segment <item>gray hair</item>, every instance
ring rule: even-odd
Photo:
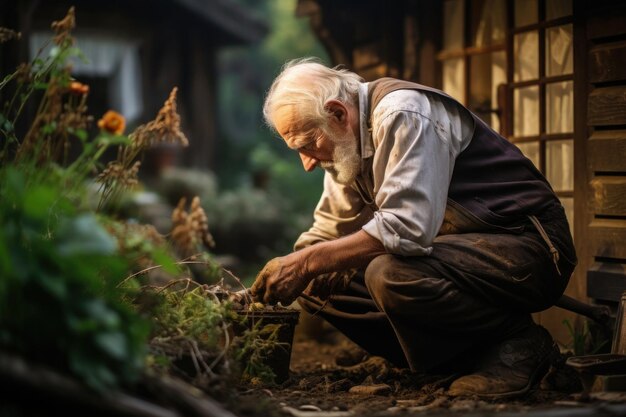
[[[363,80],[360,76],[350,71],[336,67],[330,69],[324,65],[316,58],[302,58],[289,61],[284,65],[281,72],[274,81],[267,94],[263,108],[263,113],[265,121],[271,128],[275,129],[272,120],[274,112],[285,105],[294,105],[297,109],[299,120],[305,120],[307,125],[324,129],[327,125],[328,115],[324,105],[330,100],[337,100],[347,104],[353,104],[358,94],[358,86]]]

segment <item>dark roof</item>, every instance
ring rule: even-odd
[[[231,0],[173,0],[177,3],[220,28],[236,42],[247,43],[257,41],[261,39],[268,33],[269,29],[267,23],[260,18],[254,15],[251,11]]]

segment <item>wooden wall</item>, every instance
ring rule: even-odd
[[[587,65],[586,95],[582,99],[586,101],[587,138],[586,143],[588,187],[586,234],[582,235],[586,242],[583,263],[587,272],[587,295],[599,302],[617,302],[626,288],[626,6],[623,2],[601,1],[586,1],[584,14],[587,40],[585,54]]]

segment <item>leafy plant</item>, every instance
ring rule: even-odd
[[[562,322],[566,327],[571,337],[571,342],[566,347],[570,349],[576,357],[589,354],[596,354],[608,344],[608,340],[601,340],[594,336],[590,330],[589,323],[587,320],[576,320],[573,326],[567,318]]]
[[[153,333],[150,344],[153,355],[161,359],[155,362],[171,364],[183,363],[186,358],[193,366],[194,377],[207,377],[214,380],[217,374],[234,376],[241,380],[257,380],[262,383],[274,382],[275,374],[267,362],[267,356],[276,349],[289,347],[285,344],[278,341],[279,324],[264,324],[262,320],[257,320],[252,327],[248,326],[248,317],[240,310],[236,311],[220,285],[214,286],[200,285],[190,280],[176,280],[163,287],[149,288],[151,296],[161,298],[153,312]]]
[[[145,344],[149,328],[147,322],[121,300],[124,292],[115,287],[124,276],[127,266],[125,259],[117,254],[115,240],[101,227],[93,214],[76,211],[70,201],[61,197],[60,185],[55,182],[29,184],[23,173],[11,168],[4,168],[0,174],[0,276],[0,345],[60,369],[69,371],[82,378],[89,386],[100,390],[135,381],[144,367]]]
[[[228,371],[227,363],[239,354],[252,358],[253,367],[245,370],[267,376],[270,371],[260,366],[261,350],[275,342],[272,335],[263,342],[257,340],[263,329],[254,329],[236,344],[232,326],[241,321],[230,304],[191,279],[182,277],[189,272],[185,265],[200,264],[212,280],[221,273],[205,249],[212,244],[206,216],[196,196],[188,213],[183,199],[173,214],[173,229],[168,240],[149,225],[138,225],[115,217],[115,208],[121,195],[138,184],[139,157],[144,149],[166,142],[186,146],[187,140],[180,130],[180,119],[176,110],[176,87],[154,120],[142,125],[126,136],[124,117],[111,110],[98,121],[99,133],[94,139],[89,138],[88,127],[92,120],[85,105],[90,87],[71,79],[70,59],[82,57],[71,35],[74,24],[73,7],[65,18],[51,25],[56,32],[50,54],[23,65],[0,82],[0,95],[3,99],[0,120],[0,348],[13,351],[61,371],[71,373],[96,390],[105,390],[136,382],[148,363],[160,368],[172,363],[172,352],[188,351],[200,373],[212,375],[219,365]],[[178,278],[162,288],[142,282],[143,274],[158,269]],[[88,187],[94,180],[100,187],[98,208],[85,204]],[[118,147],[118,157],[105,166],[99,158],[112,146]],[[31,100],[37,102],[37,109],[29,123],[22,119]],[[67,151],[71,143],[80,145],[79,155],[71,158]],[[12,38],[4,28],[0,33],[0,41]],[[148,348],[162,350],[162,354],[147,356]],[[19,124],[28,127],[22,133],[15,127]],[[180,261],[174,255],[174,246],[179,250]]]
[[[111,112],[99,122],[100,133],[91,141],[86,131],[92,119],[87,113],[86,103],[89,87],[71,78],[70,59],[82,57],[71,35],[74,24],[74,12],[72,7],[65,18],[52,24],[56,34],[49,55],[20,66],[0,82],[0,95],[3,99],[0,117],[0,347],[20,353],[28,358],[73,374],[95,389],[102,390],[135,382],[144,368],[149,324],[130,304],[136,285],[118,286],[126,278],[134,263],[133,252],[120,252],[117,240],[102,227],[103,218],[84,205],[87,182],[101,166],[100,158],[109,146],[119,146],[123,162],[127,162],[139,146],[123,134],[124,120],[118,113]],[[116,194],[116,190],[131,186],[137,171],[123,166],[121,171],[104,173],[105,198]],[[173,117],[172,126],[153,122],[134,132],[146,144],[152,143],[155,131],[164,138],[177,128]],[[76,158],[70,158],[67,151],[71,143],[79,143],[81,152]],[[38,103],[31,120],[21,120],[32,102]],[[157,249],[141,247],[143,251],[155,256]],[[16,128],[19,123],[27,127],[21,131]]]
[[[243,380],[248,381],[253,384],[270,384],[275,382],[276,375],[274,371],[268,363],[268,357],[277,349],[290,349],[289,343],[279,342],[279,333],[283,324],[265,324],[261,319],[256,321],[252,327],[245,330],[235,341],[234,356],[238,364],[244,364],[241,374]]]

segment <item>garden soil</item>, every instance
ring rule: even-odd
[[[427,375],[412,373],[408,370],[396,368],[382,358],[369,356],[356,345],[326,324],[311,334],[301,328],[296,332],[292,353],[289,379],[280,385],[272,386],[249,386],[241,387],[235,402],[228,407],[240,416],[285,416],[292,415],[296,417],[389,416],[420,414],[441,415],[477,414],[500,412],[525,414],[530,411],[541,410],[561,412],[568,407],[578,408],[602,406],[599,400],[584,403],[579,401],[580,381],[575,371],[562,365],[553,367],[537,389],[519,398],[507,400],[484,401],[474,397],[453,397],[446,395],[447,387],[459,375]],[[616,401],[626,402],[626,396],[618,396]]]

